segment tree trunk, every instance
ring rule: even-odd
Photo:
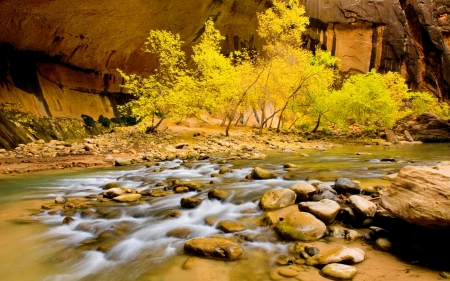
[[[148,134],[151,133],[155,133],[156,131],[156,130],[165,118],[164,117],[160,118],[160,119],[156,125],[148,126],[146,130],[147,135]]]
[[[321,118],[321,114],[319,114],[318,120],[317,120],[315,128],[312,130],[312,133],[316,133],[316,132],[318,129],[320,125]]]

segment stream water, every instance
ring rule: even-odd
[[[179,160],[156,163],[150,166],[139,165],[101,169],[14,176],[0,180],[0,280],[205,280],[285,280],[273,275],[276,256],[287,252],[290,244],[278,241],[273,231],[256,223],[263,213],[258,207],[258,198],[267,191],[276,188],[288,188],[298,182],[331,181],[336,177],[346,177],[360,181],[362,186],[389,184],[383,177],[388,174],[397,173],[404,165],[433,165],[441,161],[450,161],[450,146],[446,144],[424,144],[420,145],[406,145],[391,149],[380,146],[343,146],[330,148],[326,151],[306,150],[289,153],[268,153],[266,160],[237,160],[218,165],[215,159],[185,163]],[[147,197],[138,203],[132,204],[109,202],[99,202],[95,199],[85,199],[88,195],[101,193],[103,185],[113,182],[120,182],[124,187],[135,188],[154,185],[161,182],[169,182],[176,179],[210,187],[202,191],[156,197]],[[190,238],[210,236],[224,237],[240,243],[244,250],[243,258],[231,262],[191,258],[183,253],[184,242]],[[255,165],[275,171],[279,175],[277,179],[241,182]],[[217,222],[224,219],[238,221],[248,229],[231,235],[216,229]],[[84,206],[83,211],[68,212],[60,206],[52,205],[56,196],[67,197],[69,202],[81,202]],[[208,200],[207,194],[211,187],[229,191],[230,195],[226,201]],[[196,209],[184,209],[179,206],[181,197],[194,197],[205,199]],[[301,280],[322,280],[317,271],[305,269]],[[382,263],[392,258],[392,266],[401,262],[385,253],[381,253],[371,259]],[[395,277],[379,279],[371,278],[368,270],[365,274],[359,274],[355,280],[400,280]],[[301,168],[295,172],[283,170],[284,163],[295,163]],[[221,167],[231,167],[233,172],[214,177]],[[330,241],[320,242],[311,243],[325,249],[330,247]],[[68,224],[61,224],[66,214],[76,219]],[[362,242],[361,246],[371,251],[371,246]],[[44,203],[51,207],[47,210],[40,208]],[[168,236],[171,231],[182,235]],[[422,273],[426,277],[427,269],[420,269]],[[345,243],[345,241],[335,241],[331,244]],[[299,153],[307,153],[310,157],[304,157]],[[388,158],[395,161],[380,161]],[[204,223],[207,218],[213,223]]]

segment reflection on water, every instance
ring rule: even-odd
[[[449,160],[449,146],[445,144],[425,144],[398,148],[352,146],[336,147],[324,152],[313,150],[304,150],[292,153],[270,153],[266,160],[250,160],[230,161],[226,164],[218,164],[214,161],[202,161],[187,163],[178,160],[159,163],[149,167],[140,165],[129,167],[34,175],[15,177],[0,181],[0,232],[1,238],[0,271],[5,273],[4,280],[179,280],[181,274],[188,280],[266,280],[271,273],[270,265],[275,254],[287,252],[288,244],[277,242],[272,231],[256,225],[263,213],[258,209],[258,198],[266,191],[275,188],[286,188],[298,182],[322,180],[332,182],[333,177],[347,177],[361,181],[363,185],[389,184],[381,178],[388,174],[398,172],[404,165],[432,165],[440,161]],[[245,253],[243,258],[234,262],[213,261],[225,265],[220,269],[207,270],[213,265],[208,261],[196,261],[206,273],[205,278],[182,269],[188,257],[183,254],[183,246],[185,241],[193,237],[223,236],[242,245]],[[127,205],[123,203],[98,202],[94,199],[84,199],[88,195],[101,193],[105,184],[118,181],[124,186],[133,189],[145,186],[151,186],[162,191],[164,186],[154,187],[157,183],[164,182],[168,183],[174,179],[196,183],[207,188],[202,191],[168,195],[164,197],[148,197],[140,203]],[[242,182],[255,165],[274,170],[279,176],[275,179],[262,181]],[[43,203],[51,205],[56,196],[65,196],[71,202],[78,202],[83,205],[82,211],[70,211],[59,206],[40,211]],[[224,219],[238,221],[248,229],[235,234],[226,234],[216,228],[217,223]],[[196,197],[205,200],[195,209],[181,209],[180,202],[181,197]],[[229,196],[225,201],[209,200],[207,194],[213,187],[228,191]],[[234,172],[212,177],[223,167],[230,167]],[[286,171],[283,166],[286,162],[300,166],[296,170]],[[76,219],[69,224],[61,224],[66,214]],[[251,267],[252,273],[251,277],[244,272]],[[307,153],[310,157],[304,157],[299,153]],[[167,235],[178,232],[183,235]]]

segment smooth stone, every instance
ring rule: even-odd
[[[267,210],[281,208],[291,205],[295,204],[296,197],[296,193],[293,191],[289,189],[279,189],[275,190],[270,190],[265,193],[261,199],[260,203],[259,204],[262,210]]]
[[[226,233],[232,233],[242,231],[246,229],[246,227],[239,223],[234,221],[225,220],[218,222],[217,228],[225,232]]]
[[[215,189],[208,192],[208,198],[211,199],[215,199],[221,201],[223,201],[227,199],[229,195],[229,192],[225,190],[221,190]]]
[[[143,196],[147,196],[152,194],[152,190],[151,187],[147,187],[149,186],[145,187],[137,188],[136,191],[137,193],[143,195]]]
[[[291,269],[287,268],[283,268],[278,271],[279,274],[285,277],[294,277],[298,275],[299,273],[298,271]]]
[[[324,223],[329,224],[334,220],[336,216],[339,212],[341,208],[339,204],[334,201],[328,199],[324,199],[318,202],[301,202],[299,205],[299,210],[303,212],[308,212],[314,215],[323,221]]]
[[[166,236],[170,237],[183,238],[187,238],[192,232],[193,231],[189,228],[185,228],[187,227],[183,228],[176,228],[171,230],[166,233]]]
[[[125,192],[120,188],[112,188],[103,192],[103,197],[106,198],[112,199],[113,198],[121,195]]]
[[[132,164],[132,160],[130,159],[126,159],[116,158],[115,161],[115,165],[118,166],[128,166]]]
[[[57,196],[55,199],[55,203],[58,204],[62,204],[66,203],[67,200],[65,200],[67,199],[61,196]]]
[[[375,242],[375,248],[376,250],[388,252],[392,250],[392,242],[387,238],[378,238]]]
[[[314,194],[317,192],[317,189],[313,186],[311,184],[305,183],[298,183],[293,185],[289,188],[289,189],[295,192],[297,196],[297,201],[305,201],[309,200],[312,196]]]
[[[346,193],[355,194],[360,194],[361,190],[362,190],[360,186],[358,184],[347,178],[340,178],[338,179],[337,179],[334,186],[334,190],[338,192],[340,194],[348,194]]]
[[[121,202],[133,202],[138,200],[143,196],[140,194],[124,194],[126,195],[121,195],[113,198],[114,201]]]
[[[193,198],[187,197],[189,198],[181,198],[180,203],[183,208],[194,208],[201,204],[203,200],[198,198]]]
[[[62,222],[62,224],[70,224],[71,222],[75,220],[75,219],[69,216],[68,216],[64,217],[64,218]]]
[[[219,170],[219,174],[231,173],[234,171],[229,167],[224,167]]]
[[[179,186],[175,188],[174,192],[179,194],[180,193],[185,193],[189,192],[189,188],[185,186]]]
[[[108,183],[101,189],[106,190],[113,188],[118,188],[123,187],[121,183],[115,182],[110,182],[112,183]]]
[[[357,273],[357,269],[353,266],[336,263],[331,263],[322,268],[322,271],[323,275],[334,278],[339,279],[350,280],[354,278]]]
[[[252,171],[251,175],[253,179],[258,179],[262,180],[269,179],[273,179],[277,177],[277,175],[265,169],[258,167],[254,167],[253,171]]]
[[[313,247],[305,246],[305,251],[308,255],[313,256],[319,253],[320,253],[320,251],[317,247]]]
[[[184,251],[189,254],[201,257],[228,260],[233,260],[237,259],[242,255],[243,251],[241,247],[237,244],[228,240],[221,238],[195,238],[185,242],[184,247]]]
[[[358,263],[364,261],[365,257],[365,252],[359,248],[353,247],[349,247],[341,246],[326,252],[320,253],[307,259],[306,264],[309,265],[324,265],[332,263],[337,263],[343,261],[350,261],[353,263]]]
[[[320,194],[314,194],[311,199],[316,202],[320,201],[325,199],[334,201],[338,203],[339,203],[342,201],[339,197],[339,196],[334,193],[327,190],[326,190]]]
[[[287,169],[290,168],[298,168],[298,165],[291,163],[287,163],[283,165],[283,168]]]
[[[351,203],[353,208],[360,214],[365,217],[374,217],[375,214],[377,210],[377,205],[372,202],[358,195],[353,195],[349,197],[350,204]]]
[[[267,212],[261,220],[260,219],[259,225],[261,226],[265,226],[270,227],[274,226],[280,222],[278,215],[272,212]]]
[[[309,213],[301,212],[292,212],[287,215],[284,220],[277,224],[275,228],[276,232],[282,239],[289,240],[314,241],[324,236],[327,230],[326,226],[323,222],[319,220],[313,215]]]
[[[438,274],[445,279],[450,279],[450,273],[444,272],[446,271],[442,271]]]

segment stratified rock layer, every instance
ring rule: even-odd
[[[405,220],[411,223],[431,228],[450,228],[450,166],[445,166],[428,167],[424,166],[420,167],[410,166],[404,167],[393,181],[390,187],[383,194],[381,198],[381,205],[386,209],[396,216]]]

